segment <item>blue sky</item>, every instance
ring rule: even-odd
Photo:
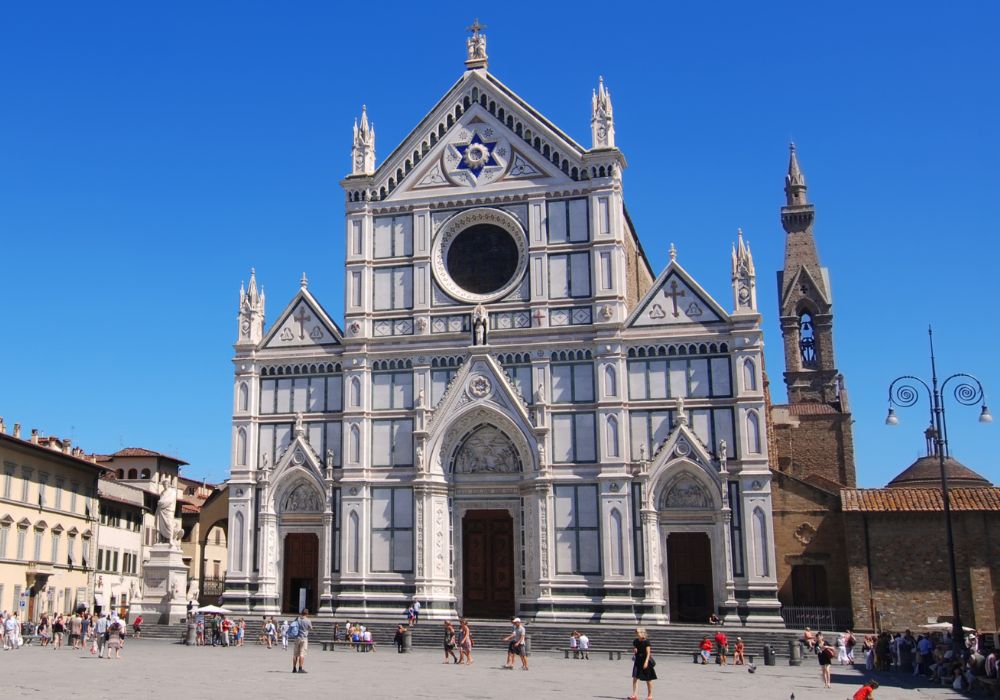
[[[24,3],[6,6],[0,36],[0,291],[5,317],[0,345],[0,416],[103,453],[134,444],[176,454],[191,462],[187,476],[222,480],[228,471],[232,347],[239,285],[254,264],[267,291],[270,322],[294,294],[304,269],[312,290],[336,319],[342,318],[343,196],[337,182],[349,169],[351,123],[365,102],[376,125],[378,156],[387,156],[463,71],[465,28],[477,14],[487,26],[490,70],[581,143],[589,143],[590,92],[603,74],[614,98],[618,144],[630,162],[624,181],[627,206],[658,273],[675,241],[681,262],[723,304],[729,307],[729,248],[741,226],[754,251],[775,401],[783,400],[774,272],[781,263],[783,235],[778,218],[789,139],[795,139],[817,211],[816,234],[834,288],[838,366],[846,377],[854,412],[859,483],[881,486],[920,454],[927,412],[909,408],[896,430],[884,427],[887,383],[899,373],[928,374],[926,326],[936,324],[940,370],[975,372],[1000,400],[995,324],[988,320],[995,306],[1000,148],[996,2],[796,3],[535,4],[528,13],[485,3],[372,4],[294,3]],[[996,483],[997,426],[978,426],[975,409],[954,408],[948,416],[954,455]]]

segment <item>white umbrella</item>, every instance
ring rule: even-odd
[[[921,625],[921,629],[924,629],[932,631],[952,631],[953,627],[953,624],[949,622],[939,622]],[[972,628],[962,626],[965,632],[971,632],[976,631]]]
[[[199,613],[222,614],[232,614],[232,611],[218,606],[212,605],[207,605],[196,609],[195,612]]]

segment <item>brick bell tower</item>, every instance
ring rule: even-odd
[[[833,335],[833,303],[828,270],[820,264],[813,228],[816,208],[808,201],[806,180],[798,162],[795,144],[789,144],[790,156],[785,182],[786,205],[781,208],[781,222],[786,233],[784,266],[777,274],[780,320],[785,356],[784,377],[788,396],[787,419],[792,420],[791,431],[785,438],[803,447],[806,440],[820,450],[779,449],[779,467],[801,476],[814,474],[852,487],[855,483],[852,419],[843,377],[836,368]]]

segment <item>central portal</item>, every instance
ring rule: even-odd
[[[310,533],[288,533],[284,541],[284,569],[282,593],[283,601],[282,609],[284,613],[298,614],[302,608],[308,608],[311,614],[316,614],[316,596],[318,585],[319,559],[319,541],[317,535]]]
[[[670,618],[672,622],[685,622],[704,623],[714,610],[713,586],[711,552],[711,544],[707,534],[696,532],[677,532],[669,534],[667,541],[667,548]]]
[[[506,510],[475,510],[466,512],[463,519],[463,615],[467,617],[492,618],[509,618],[515,614],[514,586],[513,519]]]

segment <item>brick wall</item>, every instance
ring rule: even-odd
[[[943,513],[844,513],[848,543],[849,573],[855,628],[871,629],[871,607],[880,614],[882,627],[889,629],[917,628],[932,618],[950,618],[952,611],[949,574]],[[1000,617],[997,583],[1000,579],[1000,513],[962,512],[953,514],[960,609],[964,624],[988,631],[996,631]],[[866,525],[869,548],[865,547]]]
[[[775,417],[772,427],[776,449],[776,465],[779,470],[803,479],[814,474],[850,487],[855,486],[854,447],[851,426],[852,414],[832,413],[828,414]],[[779,407],[775,412],[785,412],[784,407]]]

